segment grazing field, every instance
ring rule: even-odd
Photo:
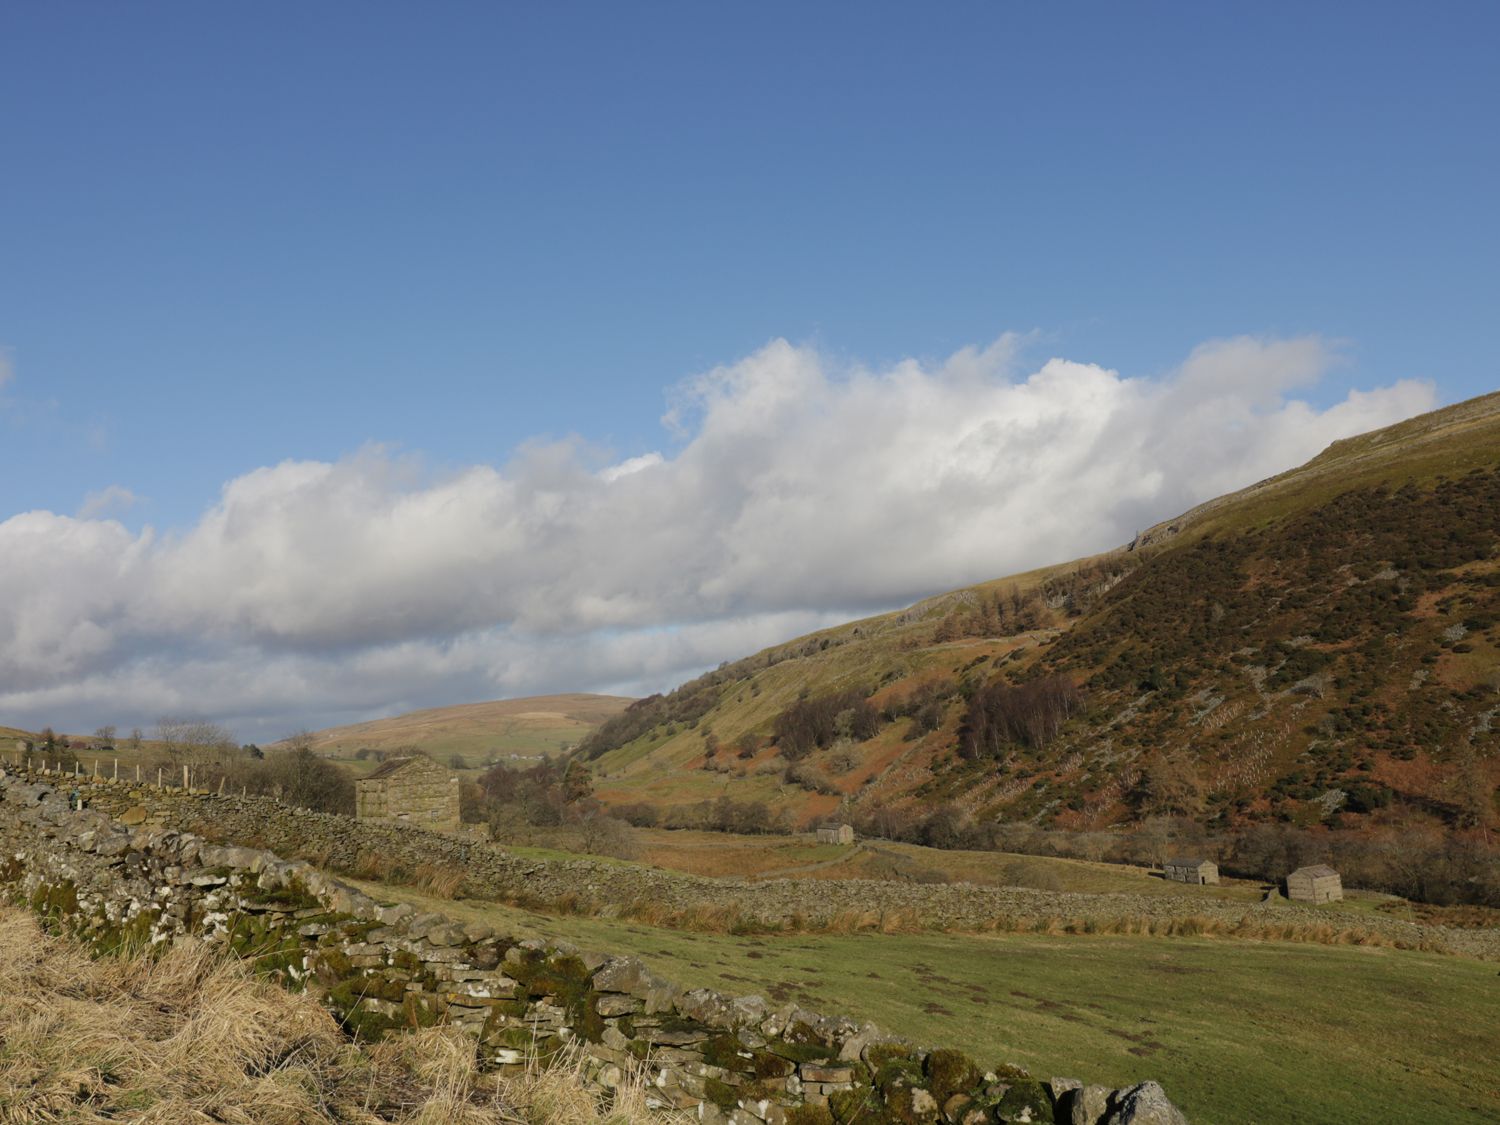
[[[863,840],[852,846],[818,845],[811,835],[739,835],[708,831],[641,829],[633,833],[634,858],[646,865],[708,877],[761,880],[778,878],[857,879],[936,883],[968,882],[987,886],[1098,894],[1118,893],[1250,905],[1262,900],[1269,885],[1259,881],[1225,877],[1218,886],[1196,886],[1165,880],[1159,871],[1140,866],[1001,852],[939,849],[882,840]],[[1403,918],[1408,904],[1390,895],[1346,888],[1346,899],[1323,908],[1328,915],[1363,914],[1382,908]],[[552,849],[511,849],[540,858],[569,858],[563,833],[554,833],[560,846]]]
[[[1044,1077],[1068,1074],[1117,1085],[1156,1077],[1195,1122],[1363,1124],[1372,1120],[1438,1122],[1500,1121],[1500,1083],[1492,1062],[1500,1033],[1500,996],[1493,964],[1454,957],[1382,949],[1182,938],[910,934],[735,936],[672,931],[620,920],[550,916],[487,903],[446,901],[379,884],[364,884],[366,892],[466,918],[479,918],[516,934],[572,941],[585,948],[636,954],[669,979],[865,1018],[924,1042],[960,1046],[987,1062],[1016,1061]]]

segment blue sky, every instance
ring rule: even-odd
[[[408,493],[485,467],[511,483],[536,473],[537,451],[576,434],[568,473],[653,454],[671,464],[754,408],[745,372],[779,385],[809,355],[835,389],[865,375],[892,387],[906,358],[941,382],[954,354],[1020,332],[984,370],[1000,384],[1035,376],[1053,356],[1106,369],[1144,388],[1173,385],[1198,346],[1221,340],[1316,341],[1317,359],[1269,351],[1271,399],[1254,399],[1255,365],[1233,367],[1254,418],[1304,399],[1315,413],[1337,409],[1349,394],[1420,380],[1427,389],[1298,433],[1256,431],[1226,403],[1218,422],[1263,441],[1203,480],[1238,484],[1347,426],[1490,391],[1500,238],[1500,85],[1493,56],[1500,18],[1495,5],[886,4],[362,4],[11,4],[0,13],[0,350],[0,520],[28,512],[117,518],[131,537],[192,538],[228,484],[290,461],[417,473]],[[858,586],[845,600],[729,594],[693,610],[663,594],[626,613],[634,587],[577,593],[616,608],[540,626],[515,612],[414,624],[406,641],[452,646],[475,630],[538,628],[549,644],[596,627],[718,626],[732,614],[838,614],[1095,544],[1082,536],[1040,540],[1029,555],[976,554]],[[39,691],[186,657],[160,636],[77,661],[15,670]],[[716,655],[708,641],[638,676],[596,670],[594,684],[651,684]],[[18,711],[119,706],[82,693],[10,699]],[[268,632],[221,620],[225,648],[266,655]],[[1164,515],[1196,493],[1168,487],[1141,497],[1130,518]],[[775,617],[717,644],[725,648],[813,622]],[[563,685],[568,656],[550,681],[466,680],[464,690]],[[698,408],[684,429],[665,428],[661,416],[684,395]],[[319,643],[344,660],[364,642],[337,632]],[[689,522],[696,510],[677,492],[659,503]],[[100,528],[59,524],[46,534],[93,536]],[[382,706],[373,687],[346,710]],[[784,471],[768,465],[738,496]]]

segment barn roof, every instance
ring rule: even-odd
[[[1191,857],[1179,857],[1166,860],[1165,866],[1182,866],[1197,867],[1207,864],[1211,864],[1213,861],[1201,858]]]
[[[389,759],[383,763],[361,780],[372,780],[387,777],[415,762],[426,762],[437,765],[423,755],[410,755],[401,757]]]
[[[1295,876],[1301,875],[1313,878],[1319,878],[1339,875],[1334,869],[1324,864],[1304,866],[1291,873]]]

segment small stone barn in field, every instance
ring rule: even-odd
[[[357,819],[411,824],[438,831],[457,831],[460,826],[459,787],[457,777],[424,754],[389,759],[368,776],[355,780],[356,814]]]
[[[1286,892],[1289,900],[1318,904],[1341,900],[1343,895],[1340,875],[1329,866],[1320,864],[1299,868],[1286,877]]]
[[[1164,865],[1164,873],[1167,880],[1197,885],[1214,885],[1219,883],[1219,875],[1217,864],[1211,860],[1196,858],[1174,858],[1166,861]]]
[[[855,836],[853,827],[845,823],[826,823],[818,826],[816,830],[816,839],[818,844],[827,844],[848,845],[854,842]]]

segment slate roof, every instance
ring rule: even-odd
[[[1319,864],[1300,868],[1292,872],[1292,876],[1307,876],[1315,879],[1330,876],[1337,876],[1338,872],[1327,865]]]
[[[415,755],[410,755],[397,758],[389,759],[383,763],[361,780],[373,780],[388,777],[412,762],[418,761],[421,756]]]
[[[1194,867],[1199,867],[1205,864],[1212,864],[1213,861],[1201,858],[1185,857],[1183,858],[1174,858],[1167,860],[1164,866],[1168,866],[1177,867],[1181,866]]]

